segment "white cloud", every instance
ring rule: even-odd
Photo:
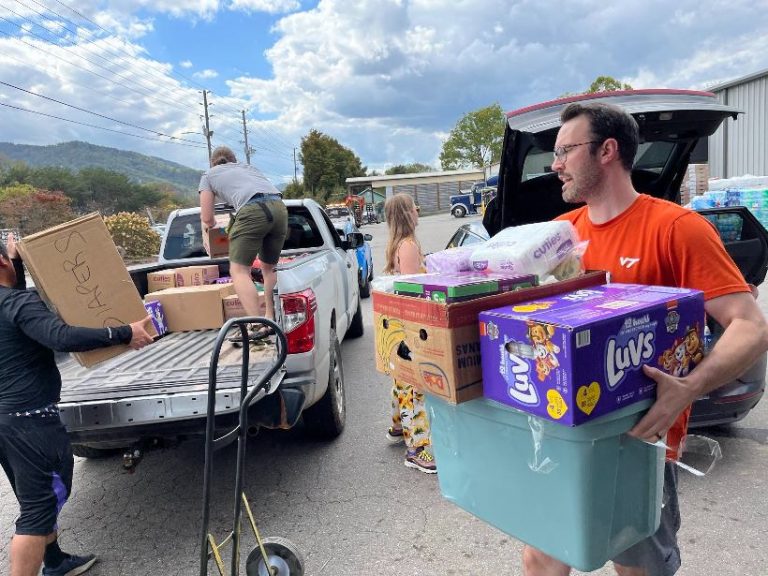
[[[597,0],[557,3],[557,7],[534,0],[357,0],[321,0],[315,8],[282,16],[271,30],[274,43],[266,51],[271,73],[218,79],[227,87],[213,96],[214,143],[234,144],[243,139],[238,112],[248,108],[249,143],[258,150],[253,159],[273,176],[293,175],[292,148],[313,127],[351,147],[371,169],[415,161],[437,164],[442,140],[463,114],[495,102],[509,110],[585,89],[598,75],[609,75],[638,87],[701,88],[768,67],[768,10],[745,0],[680,0],[672,6],[663,0],[630,1],[611,6]],[[132,138],[1,109],[5,140],[42,144],[74,138],[156,154],[202,168],[207,154],[201,139],[201,93],[173,77],[173,65],[153,60],[142,43],[154,33],[159,14],[214,23],[223,10],[259,11],[273,14],[301,9],[295,0],[82,0],[76,9],[125,40],[103,39],[103,32],[80,21],[75,48],[64,50],[27,36],[23,41],[0,37],[0,76],[87,109],[199,143],[203,148],[186,148]],[[1,87],[0,101],[121,130],[127,128]],[[178,69],[193,69],[192,60],[174,56]],[[97,54],[107,59],[105,71],[77,57],[100,61]],[[194,78],[215,79],[216,71],[197,72]],[[248,32],[266,36],[265,29]]]
[[[234,10],[258,12],[264,12],[272,14],[285,13],[293,11],[300,8],[300,3],[296,0],[230,0],[229,9]]]
[[[200,79],[210,79],[218,77],[219,73],[214,70],[210,69],[206,69],[193,74],[194,77]]]

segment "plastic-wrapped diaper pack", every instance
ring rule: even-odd
[[[581,247],[577,232],[569,221],[553,221],[506,228],[475,249],[470,257],[474,270],[489,272],[523,274],[534,274],[543,279],[550,275],[561,265],[569,268],[567,264]]]
[[[473,271],[471,257],[477,245],[451,248],[427,255],[425,259],[428,273],[456,273]]]

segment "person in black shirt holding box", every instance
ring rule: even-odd
[[[77,352],[127,343],[136,350],[154,341],[148,330],[151,323],[151,316],[129,325],[104,328],[71,327],[49,310],[36,292],[26,290],[23,266],[17,252],[14,239],[10,234],[7,246],[0,242],[0,462],[20,504],[20,512],[10,550],[10,576],[37,576],[43,563],[43,576],[75,576],[88,570],[96,561],[95,555],[77,556],[64,553],[57,544],[57,515],[71,491],[74,459],[67,432],[60,420],[57,405],[61,388],[61,377],[54,359],[54,351]]]

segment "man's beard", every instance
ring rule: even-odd
[[[576,177],[572,177],[567,188],[562,194],[563,200],[568,203],[583,203],[600,196],[602,193],[603,177],[600,171],[594,164],[590,164]],[[566,170],[565,174],[570,176]]]

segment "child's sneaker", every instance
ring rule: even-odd
[[[397,428],[390,426],[387,431],[386,436],[387,440],[394,444],[398,444],[404,441],[404,433],[402,428]]]
[[[422,447],[412,452],[408,451],[404,464],[407,467],[413,468],[428,474],[433,474],[437,473],[435,460],[431,453]]]

